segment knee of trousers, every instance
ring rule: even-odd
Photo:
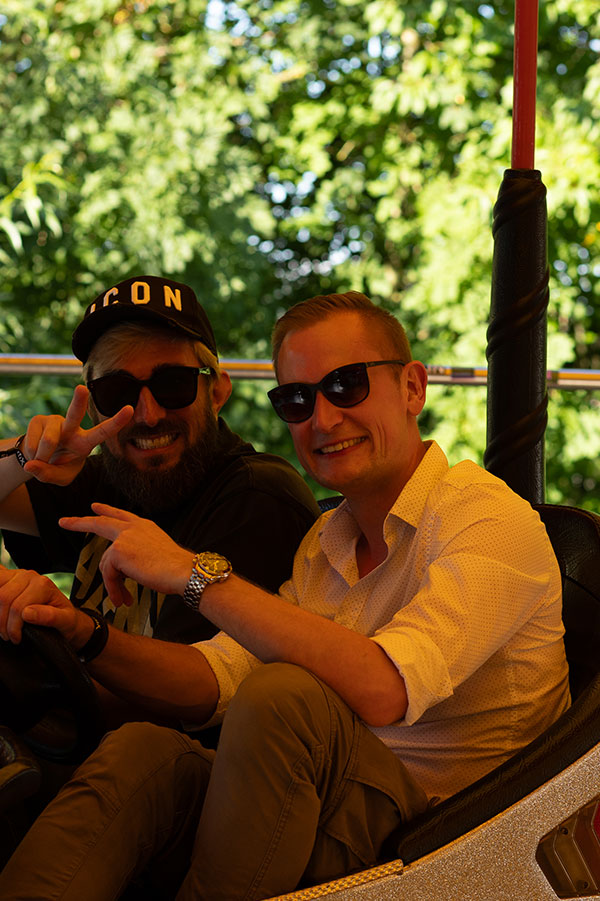
[[[330,696],[334,693],[315,676],[303,668],[293,664],[275,663],[263,665],[252,671],[241,684],[230,704],[224,722],[224,730],[243,730],[245,735],[266,736],[274,730],[278,732],[286,728],[298,733],[308,730],[312,736],[318,737],[325,733],[329,734],[331,715]],[[337,703],[344,704],[336,696]]]
[[[128,723],[107,734],[96,750],[79,768],[74,775],[73,780],[94,783],[99,787],[105,784],[118,795],[120,790],[131,791],[134,783],[138,785],[162,771],[179,767],[185,769],[184,760],[190,759],[190,765],[196,765],[196,758],[206,756],[208,772],[212,752],[206,751],[199,744],[176,730],[147,723]]]
[[[112,754],[118,755],[123,759],[124,755],[132,755],[136,760],[165,756],[172,756],[174,752],[184,748],[187,738],[175,730],[147,722],[129,722],[106,734],[102,740],[96,753],[106,755]]]

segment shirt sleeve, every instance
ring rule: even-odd
[[[253,669],[261,665],[261,661],[248,652],[237,642],[224,632],[218,632],[213,638],[192,645],[203,654],[214,673],[217,680],[219,691],[219,697],[216,709],[211,719],[204,724],[201,728],[207,728],[221,722],[230,702],[242,681]]]
[[[215,725],[221,721],[232,698],[243,679],[256,667],[262,665],[261,661],[246,650],[233,638],[221,631],[211,639],[193,645],[204,654],[216,677],[219,689],[219,701],[213,716],[205,727]],[[314,535],[318,533],[319,525],[315,524],[301,544],[295,557],[292,577],[281,586],[279,595],[285,602],[298,605],[297,584],[301,579],[306,567],[307,549],[314,541]]]
[[[373,637],[395,664],[405,681],[409,701],[405,722],[409,725],[417,721],[427,709],[447,698],[487,660],[517,638],[522,647],[546,644],[563,634],[560,616],[561,580],[557,562],[543,524],[530,506],[515,495],[507,500],[505,485],[495,498],[495,488],[477,486],[477,491],[462,491],[459,516],[442,506],[436,513],[428,539],[427,560],[417,593]]]

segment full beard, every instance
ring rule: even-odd
[[[106,473],[111,484],[123,494],[133,507],[148,515],[170,511],[182,503],[189,500],[196,485],[203,479],[214,464],[217,454],[219,439],[217,418],[207,414],[195,444],[186,447],[177,463],[168,469],[161,468],[158,456],[154,469],[140,470],[123,456],[115,456],[104,444],[100,449]],[[118,436],[122,444],[134,437],[155,437],[158,430],[140,425],[123,430],[125,434]],[[187,440],[189,433],[187,423],[178,421],[173,427]],[[161,434],[171,430],[167,420],[161,423]]]

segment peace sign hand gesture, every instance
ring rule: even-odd
[[[25,471],[41,481],[59,485],[69,485],[78,474],[91,451],[108,438],[117,434],[133,417],[133,407],[125,406],[118,413],[88,430],[82,428],[81,424],[87,408],[89,393],[85,386],[80,385],[75,388],[74,394],[65,417],[57,415],[38,415],[33,417],[29,424],[21,449],[28,461],[24,467]]]

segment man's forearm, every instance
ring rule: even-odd
[[[371,725],[385,725],[403,717],[408,705],[404,681],[381,647],[367,637],[311,612],[294,606],[233,574],[225,581],[208,585],[202,596],[200,611],[219,628],[264,662],[291,662],[307,668],[333,688],[361,718]],[[61,526],[76,531],[91,531],[111,541],[102,559],[101,567],[104,583],[114,604],[127,603],[129,599],[124,587],[125,576],[163,593],[183,595],[191,574],[194,553],[179,546],[154,523],[108,505],[92,504],[94,516],[60,519]]]
[[[263,662],[290,662],[308,669],[334,689],[363,720],[373,726],[385,725],[403,718],[407,705],[407,697],[403,679],[392,662],[379,645],[366,636],[353,631],[340,624],[293,605],[233,575],[224,582],[208,586],[204,591],[200,609],[203,614]]]
[[[97,654],[88,664],[90,675],[119,697],[157,713],[201,723],[210,718],[218,699],[218,683],[204,656],[194,647],[131,634],[109,627],[106,644],[97,646]],[[56,629],[76,653],[90,654],[89,642],[95,630],[94,620],[82,610],[76,608],[51,580],[30,570],[13,570],[0,566],[0,634],[3,639],[18,644],[22,636],[23,622]]]
[[[202,653],[193,647],[125,633],[109,626],[109,638],[104,651],[87,666],[90,675],[112,692],[130,703],[147,709],[153,713],[199,723],[205,722],[212,716],[218,700],[218,685],[213,672]]]
[[[25,484],[33,475],[24,470],[14,454],[0,459],[0,527],[33,535],[38,535],[37,526]],[[0,440],[0,450],[7,450],[15,446],[17,438]]]

